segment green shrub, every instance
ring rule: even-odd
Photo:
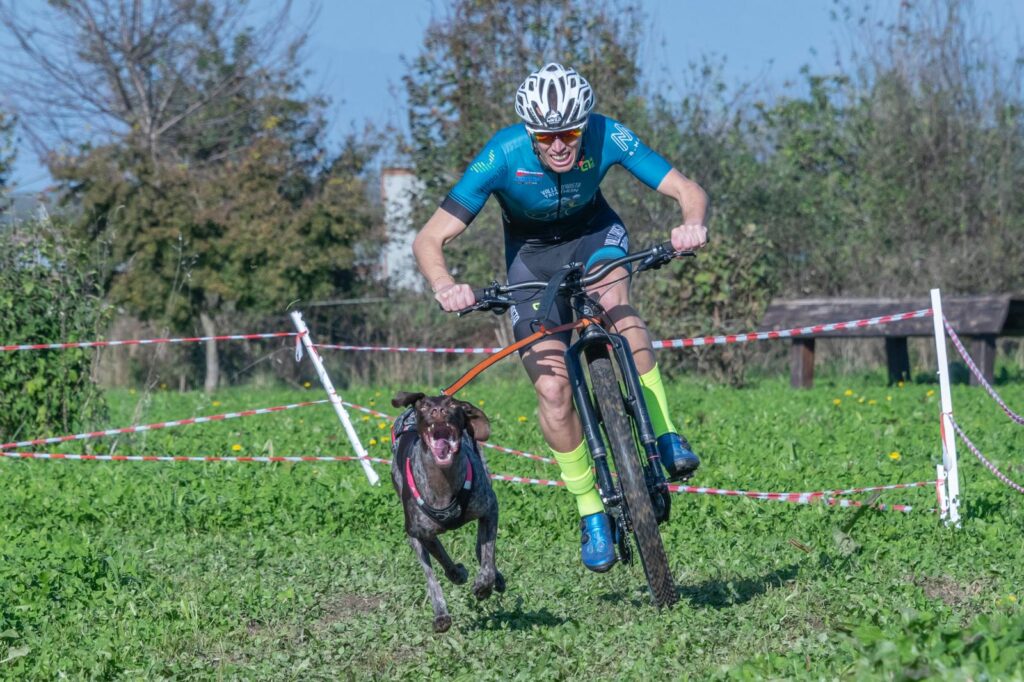
[[[0,233],[0,345],[94,340],[107,312],[95,291],[93,274],[86,268],[79,251],[53,225],[33,223]],[[0,442],[68,432],[79,426],[93,423],[105,413],[105,401],[92,380],[91,369],[95,349],[71,349],[67,350],[0,351]]]

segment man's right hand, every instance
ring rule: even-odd
[[[471,287],[467,284],[452,283],[438,289],[434,294],[434,298],[446,312],[456,312],[464,309],[474,304],[476,299]]]

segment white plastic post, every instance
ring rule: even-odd
[[[948,519],[949,511],[946,495],[946,482],[947,478],[945,468],[943,464],[936,464],[936,494],[940,520],[945,523]]]
[[[378,485],[380,479],[372,467],[368,458],[368,454],[363,447],[339,396],[335,390],[310,337],[308,330],[300,312],[294,311],[290,313],[301,341],[314,365],[319,378],[327,393],[331,403],[344,428],[350,442],[355,450],[358,459],[371,485]]]
[[[948,370],[946,338],[940,293],[939,289],[931,289],[931,296],[940,390],[941,413],[940,418],[940,432],[942,440],[943,464],[945,471],[946,502],[948,506],[948,516],[945,520],[946,524],[960,527],[960,516],[959,512],[960,496],[955,434],[951,421],[952,407]]]

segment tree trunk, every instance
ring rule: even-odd
[[[214,392],[219,382],[219,363],[216,345],[216,341],[210,339],[205,342],[206,354],[206,372],[204,384],[204,390],[207,394]],[[200,312],[200,320],[203,330],[205,336],[212,337],[216,335],[216,330],[214,322],[210,316],[204,312]]]

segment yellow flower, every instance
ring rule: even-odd
[[[845,396],[849,397],[854,395],[854,391],[851,389],[847,389],[844,393]]]
[[[218,407],[221,406],[221,403],[222,402],[214,400],[216,401],[212,401],[211,405],[214,407]]]
[[[132,388],[133,389],[129,389],[129,394],[131,395],[135,395],[136,393],[136,389]]]
[[[892,401],[892,397],[891,395],[887,395],[886,397],[886,401]]]
[[[857,402],[860,404],[862,404],[865,402],[865,398],[862,396],[860,397],[859,397]]]
[[[379,391],[376,391],[374,395],[376,396],[374,397],[381,397],[382,395],[383,394]]]
[[[478,401],[478,405],[482,407],[485,403],[486,402],[482,399]]]
[[[898,451],[894,451],[890,453],[889,453],[888,457],[893,461],[898,461],[901,459],[901,455]]]
[[[370,419],[371,418],[367,415],[363,415],[361,419],[363,420],[361,421],[369,421]]]
[[[903,387],[904,389],[904,380],[903,382],[902,380],[897,383],[898,388],[902,389]]]
[[[242,450],[242,446],[239,444],[234,444],[230,447],[232,451],[237,452]]]
[[[1015,594],[1011,594],[1007,596],[1007,601],[1013,603],[1017,602],[1017,598]]]
[[[311,382],[307,381],[303,383],[303,387],[307,389],[309,389],[311,386]]]
[[[376,405],[376,401],[371,399],[369,402],[369,406],[373,407],[374,406]]]
[[[523,423],[524,423],[528,420],[526,416],[520,415],[517,419],[518,422]]]
[[[838,406],[842,403],[841,399],[837,398],[836,398],[832,400],[833,405]]]
[[[868,401],[868,405],[870,405],[872,406],[877,404],[877,401],[873,399],[872,399]]]
[[[379,422],[378,424],[378,428],[382,430],[387,428],[387,424],[384,422]]]
[[[372,437],[369,441],[369,445],[372,446],[378,445],[377,444],[377,440],[373,438]]]
[[[934,395],[935,393],[935,391],[931,389],[929,389],[926,394],[927,397],[930,397]]]

